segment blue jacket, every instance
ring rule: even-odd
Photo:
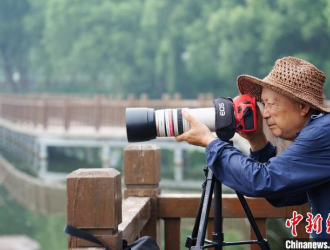
[[[330,212],[330,114],[326,113],[322,113],[312,116],[305,127],[298,133],[296,138],[293,143],[280,154],[276,157],[276,147],[269,143],[262,150],[255,152],[251,152],[250,157],[246,156],[237,149],[226,142],[220,140],[216,140],[209,144],[206,149],[206,160],[208,165],[212,170],[217,178],[224,184],[246,196],[255,197],[264,197],[273,205],[279,207],[293,205],[299,205],[308,202],[313,215],[320,213],[323,219],[322,224],[322,232],[317,236],[313,230],[313,238],[330,238],[330,234],[326,234],[326,221]]]

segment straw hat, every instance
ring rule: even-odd
[[[249,94],[255,97],[259,102],[261,99],[262,87],[267,87],[278,93],[282,94],[296,101],[309,104],[311,107],[321,111],[330,112],[330,108],[326,108],[324,104],[324,96],[323,87],[326,77],[324,73],[316,68],[313,64],[295,57],[285,57],[276,61],[272,71],[262,80],[252,76],[246,75],[242,75],[237,78],[238,90],[243,94]]]

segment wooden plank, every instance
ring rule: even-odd
[[[192,218],[196,217],[199,203],[200,196],[196,195],[187,195],[167,194],[162,194],[158,196],[158,213],[157,213],[159,218]]]
[[[179,195],[168,194],[164,195],[158,195],[158,218],[174,218],[178,217],[185,218],[194,218],[196,215],[200,199],[200,195]],[[255,218],[287,218],[292,216],[292,211],[294,210],[300,212],[298,213],[306,214],[307,209],[306,205],[290,207],[275,208],[264,199],[262,198],[246,198],[248,204]],[[223,195],[222,198],[223,209],[222,214],[223,218],[245,218],[246,216],[244,211],[236,195]],[[213,215],[213,205],[211,207],[210,216],[212,219]]]
[[[168,219],[164,219],[165,231],[165,250],[180,250],[180,243],[181,239],[180,228],[181,219],[179,218],[166,218]]]
[[[139,236],[140,232],[149,220],[151,212],[150,210],[151,206],[151,202],[149,197],[130,197],[123,202],[122,211],[123,215],[122,222],[119,226],[118,229],[123,232],[123,238],[130,243],[134,242],[135,239]]]

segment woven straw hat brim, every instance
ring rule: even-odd
[[[239,90],[241,94],[249,94],[256,98],[257,101],[261,102],[262,87],[266,87],[280,94],[287,96],[287,97],[296,101],[300,103],[305,103],[310,104],[312,108],[326,112],[330,112],[330,108],[324,106],[319,104],[315,99],[312,99],[308,96],[306,96],[302,93],[296,93],[297,91],[288,87],[288,86],[282,84],[280,85],[274,82],[268,81],[264,79],[262,80],[258,78],[248,75],[242,75],[237,78],[238,91]]]

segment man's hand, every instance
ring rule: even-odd
[[[190,144],[198,146],[206,147],[212,141],[217,139],[212,133],[207,126],[206,126],[200,122],[196,119],[190,114],[187,111],[183,110],[182,112],[183,118],[187,120],[191,126],[190,130],[176,137],[175,137],[178,142],[185,141]]]
[[[238,133],[240,136],[248,140],[250,144],[251,148],[252,151],[256,151],[260,150],[265,147],[268,142],[263,130],[263,119],[259,108],[257,104],[257,111],[256,109],[257,115],[257,130],[253,133]]]

